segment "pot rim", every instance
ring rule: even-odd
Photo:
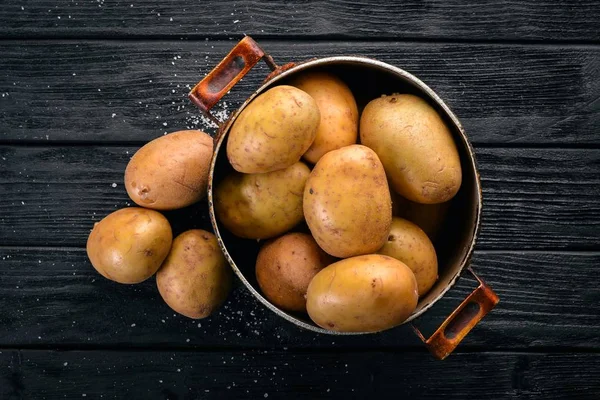
[[[402,69],[375,59],[362,56],[333,56],[313,59],[293,65],[282,72],[270,77],[241,104],[226,122],[219,127],[209,171],[208,194],[209,213],[211,222],[220,247],[228,262],[245,287],[265,306],[279,316],[296,325],[314,332],[332,335],[357,335],[378,333],[383,331],[365,332],[340,332],[324,329],[316,325],[309,324],[278,308],[253,287],[231,257],[223,241],[217,224],[213,201],[213,181],[216,162],[219,151],[231,127],[243,109],[256,97],[269,87],[273,86],[277,82],[302,70],[335,63],[360,64],[391,72],[410,82],[428,95],[444,112],[454,125],[459,133],[466,150],[475,173],[475,188],[478,194],[476,207],[475,226],[470,244],[454,274],[447,285],[441,289],[437,296],[421,307],[419,311],[412,314],[398,326],[405,324],[419,317],[428,310],[448,292],[456,283],[460,275],[470,262],[481,226],[482,198],[481,183],[473,148],[462,125],[456,116],[439,96],[428,86],[414,75]]]

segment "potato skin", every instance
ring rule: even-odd
[[[394,217],[392,223],[387,242],[377,253],[392,257],[402,262],[410,268],[413,272],[417,281],[418,291],[420,297],[429,291],[436,281],[438,277],[438,268],[437,255],[434,247],[430,240],[424,231],[415,224],[405,219]]]
[[[448,128],[437,112],[425,101],[417,96],[406,94],[394,94],[373,100],[365,107],[360,119],[360,133],[361,143],[373,149],[382,161],[393,189],[404,197],[412,201],[425,204],[441,203],[450,200],[458,191],[461,185],[462,175],[460,161],[456,145]]]
[[[289,84],[306,92],[314,98],[320,111],[320,121],[315,140],[303,156],[303,158],[314,165],[326,152],[356,143],[358,132],[358,111],[355,99],[350,89],[341,79],[329,73],[320,71],[306,72],[292,80]]]
[[[106,278],[120,283],[131,284],[142,282],[152,276],[158,269],[169,252],[172,241],[172,232],[169,222],[163,215],[156,211],[135,207],[130,207],[113,212],[99,222],[95,224],[88,238],[86,248],[89,259],[96,270]]]
[[[298,162],[282,170],[261,174],[243,174],[234,171],[218,184],[214,192],[214,205],[217,218],[225,227],[238,237],[254,239],[262,239],[274,237],[287,231],[303,220],[302,203],[302,196],[305,184],[310,172],[307,166],[303,162]]]
[[[375,253],[387,240],[392,218],[390,192],[383,167],[376,154],[370,149],[361,145],[351,145],[325,154],[314,167],[305,185],[303,208],[306,221],[314,238],[322,249],[335,257],[344,258],[362,254]]]
[[[229,131],[226,148],[227,156],[234,169],[243,173],[264,173],[283,169],[297,163],[315,139],[320,119],[319,109],[316,102],[311,96],[299,89],[291,86],[281,85],[273,88],[258,96],[243,110]]]
[[[220,249],[216,238],[212,233],[198,229],[186,231],[175,238],[170,252],[156,276],[157,287],[164,301],[175,311],[187,317],[194,319],[205,318],[214,312],[226,299],[231,290],[232,278],[232,271]]]
[[[436,240],[443,227],[446,216],[450,207],[451,201],[434,204],[426,204],[416,203],[404,198],[392,190],[391,192],[392,202],[392,212],[394,217],[400,217],[408,220],[414,223],[425,232],[432,242]]]
[[[311,235],[304,233],[290,233],[276,239],[269,241],[260,249],[256,262],[256,276],[260,287],[265,296],[274,304],[284,310],[298,312],[306,312],[306,291],[311,280],[320,270],[336,260],[321,249]]]
[[[186,207],[204,198],[206,194],[209,168],[213,150],[213,139],[206,133],[195,130],[185,130],[171,133],[153,140],[145,145],[136,152],[127,165],[125,172],[125,186],[128,194],[135,203],[143,207],[158,210],[170,210]]]
[[[393,258],[382,255],[373,254],[353,257],[331,264],[316,275],[311,282],[307,291],[307,311],[312,320],[318,325],[326,329],[343,332],[375,332],[391,328],[404,322],[415,309],[418,301],[417,283],[413,273],[405,264]]]

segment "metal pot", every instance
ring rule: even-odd
[[[419,317],[441,298],[455,283],[462,271],[466,268],[478,279],[479,285],[427,340],[413,324],[414,330],[435,357],[442,359],[452,352],[469,331],[497,304],[498,298],[490,288],[474,274],[469,265],[480,226],[482,199],[480,181],[473,149],[458,119],[436,93],[416,77],[401,69],[370,58],[350,56],[329,57],[278,66],[250,37],[245,37],[232,50],[189,94],[190,99],[212,120],[219,125],[215,146],[215,152],[211,162],[208,189],[208,202],[211,221],[220,246],[232,268],[249,291],[267,307],[281,317],[301,327],[318,333],[339,335],[356,333],[340,333],[323,329],[315,324],[306,316],[289,313],[278,308],[261,294],[255,276],[255,262],[259,247],[257,241],[237,238],[226,230],[216,218],[213,202],[213,189],[232,169],[224,151],[228,131],[240,113],[256,96],[274,86],[283,83],[290,77],[302,71],[318,68],[331,71],[342,78],[352,89],[360,109],[369,101],[381,95],[395,92],[414,93],[427,100],[441,115],[449,127],[459,150],[463,175],[461,190],[452,201],[445,225],[436,243],[439,261],[439,279],[429,293],[420,299],[416,309],[405,323]],[[272,71],[261,85],[227,121],[218,121],[209,110],[261,59],[265,61]]]

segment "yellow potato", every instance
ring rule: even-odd
[[[186,207],[204,198],[206,194],[209,167],[213,151],[213,139],[206,133],[194,130],[174,132],[151,141],[138,150],[131,159],[127,166],[125,173],[125,187],[131,199],[137,204],[143,207],[159,210],[170,210]]]
[[[266,173],[286,168],[299,161],[301,157],[311,145],[315,138],[320,119],[319,109],[316,102],[311,96],[299,89],[291,86],[281,85],[273,88],[258,96],[243,110],[234,123],[229,133],[226,149],[229,161],[235,170],[244,173]]]
[[[393,258],[381,255],[363,255],[346,259],[330,265],[318,273],[311,282],[307,291],[307,311],[312,320],[318,325],[326,329],[344,332],[375,332],[391,328],[404,322],[415,309],[418,301],[417,283],[413,273],[405,264]]]
[[[282,170],[261,174],[242,174],[234,171],[218,184],[214,193],[214,205],[217,218],[223,225],[235,235],[243,238],[258,239],[270,238],[281,234],[289,230],[303,220],[302,203],[302,196],[305,184],[310,172],[307,166],[303,162],[298,162]]]
[[[365,108],[360,119],[360,133],[361,143],[373,149],[381,159],[393,189],[407,199],[418,203],[431,204],[446,202],[456,195],[461,185],[462,175],[460,161],[456,145],[448,128],[437,112],[425,101],[417,96],[406,94],[396,94],[372,100]]]
[[[86,246],[88,256],[93,266],[100,274],[109,279],[121,283],[130,284],[142,282],[152,276],[158,269],[170,250],[172,239],[172,232],[169,222],[163,215],[156,211],[135,207],[130,207],[113,212],[96,224],[90,234]]]
[[[392,257],[406,264],[413,272],[417,281],[418,291],[420,297],[429,291],[436,281],[438,276],[438,265],[436,252],[434,247],[430,240],[424,231],[415,224],[405,219],[394,217],[392,223],[387,242],[377,253]]]
[[[311,235],[303,233],[290,233],[266,243],[260,250],[256,262],[256,277],[262,291],[273,304],[285,310],[299,312],[306,312],[306,292],[309,284],[313,277],[322,269],[333,262],[334,258],[323,251],[317,244]]]
[[[434,204],[423,204],[413,202],[404,198],[391,190],[392,200],[392,208],[393,216],[406,219],[418,225],[427,235],[433,241],[435,241],[443,227],[446,216],[450,207],[451,201]]]
[[[306,182],[303,207],[306,221],[314,238],[322,249],[336,257],[343,258],[361,254],[373,253],[383,246],[388,236],[392,217],[390,192],[383,167],[376,154],[370,149],[361,145],[351,145],[325,154],[315,166]]]
[[[170,252],[156,276],[157,287],[163,299],[175,312],[194,319],[205,318],[218,308],[226,299],[231,289],[232,279],[231,269],[220,249],[216,238],[212,233],[197,229],[184,232],[175,238]]]
[[[320,114],[320,124],[314,141],[303,157],[307,161],[314,164],[327,152],[356,143],[358,130],[358,111],[356,102],[352,93],[349,88],[342,80],[327,72],[315,71],[317,72],[304,72],[299,76],[293,79],[289,84],[306,92],[314,98],[319,108]]]

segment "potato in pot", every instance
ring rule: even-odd
[[[228,230],[238,237],[254,239],[262,239],[274,237],[287,231],[303,220],[302,202],[304,187],[310,172],[309,168],[302,162],[298,162],[285,169],[261,174],[244,174],[234,171],[223,179],[216,187],[214,193],[214,205],[217,218]]]
[[[306,291],[311,280],[320,270],[332,263],[335,259],[323,251],[309,234],[303,233],[289,233],[276,239],[268,241],[260,250],[256,262],[256,277],[262,291],[273,304],[287,311],[306,312]]]
[[[393,258],[382,255],[373,254],[353,257],[336,262],[321,270],[312,280],[307,291],[307,310],[310,317],[316,324],[325,329],[343,332],[375,332],[391,328],[404,322],[415,309],[418,301],[417,283],[413,273],[405,264]]]
[[[409,200],[419,203],[430,204],[446,202],[456,195],[462,183],[462,173],[460,160],[457,148],[450,131],[438,113],[425,100],[410,94],[395,94],[388,96],[383,96],[368,103],[360,118],[360,138],[362,144],[371,148],[376,152],[384,166],[393,190]]]

